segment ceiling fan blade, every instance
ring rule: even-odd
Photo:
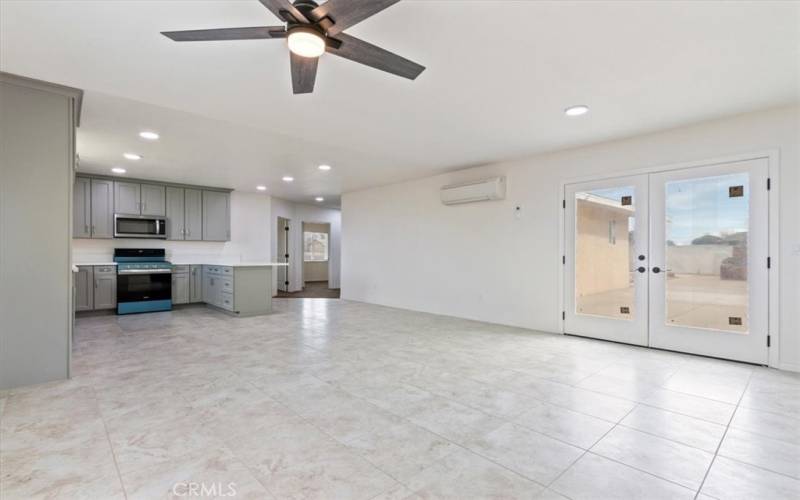
[[[286,29],[282,26],[267,26],[263,27],[253,27],[210,29],[161,32],[163,35],[175,41],[209,41],[232,40],[246,40],[259,39],[282,38],[286,37]]]
[[[337,47],[333,44],[328,44],[326,51],[335,55],[393,74],[413,80],[424,71],[425,67],[374,45],[354,37],[341,33],[335,38],[342,43]]]
[[[290,61],[292,78],[293,94],[300,94],[309,93],[313,92],[317,70],[318,62],[318,57],[311,58],[300,56],[290,51]]]
[[[300,10],[295,7],[289,0],[259,0],[259,2],[276,16],[281,19],[287,22],[293,22],[308,23],[307,19]],[[289,19],[284,13],[287,13],[295,19]]]
[[[329,0],[316,8],[309,14],[316,23],[328,16],[334,23],[332,27],[327,30],[329,35],[335,35],[373,15],[383,10],[400,1],[401,0]]]

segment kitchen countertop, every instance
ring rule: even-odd
[[[118,264],[115,262],[73,262],[74,267],[75,266],[115,266]]]

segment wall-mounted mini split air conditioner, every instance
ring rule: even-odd
[[[493,178],[445,186],[441,188],[441,199],[443,204],[448,205],[452,205],[482,201],[501,200],[505,198],[506,192],[506,181],[505,177],[495,177]]]

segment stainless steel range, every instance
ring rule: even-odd
[[[119,248],[114,250],[114,260],[117,264],[117,314],[125,314],[172,310],[172,297],[172,265],[165,260],[165,249],[123,249]]]

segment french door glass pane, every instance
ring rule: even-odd
[[[635,293],[633,274],[635,266],[634,255],[635,201],[634,186],[577,192],[575,196],[576,210],[575,271],[576,313],[620,319],[634,319]]]
[[[745,173],[666,182],[666,324],[671,325],[748,333],[748,281],[747,258],[749,215],[749,176]]]

